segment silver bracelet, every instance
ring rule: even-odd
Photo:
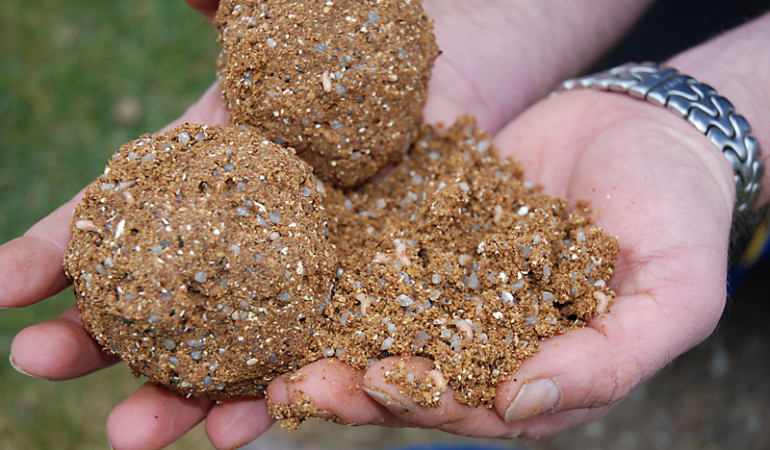
[[[718,95],[712,87],[697,81],[670,68],[662,68],[653,63],[628,63],[603,72],[566,81],[556,91],[588,88],[626,93],[636,98],[643,99],[660,106],[664,106],[684,118],[712,141],[725,155],[732,167],[736,184],[736,200],[733,220],[748,213],[752,204],[759,195],[764,167],[760,159],[760,149],[758,141],[748,133],[752,130],[744,117],[735,113],[733,105],[726,99]]]

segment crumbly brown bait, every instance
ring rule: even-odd
[[[587,207],[568,208],[566,200],[545,195],[522,179],[522,166],[512,159],[500,160],[490,137],[468,116],[443,133],[420,122],[429,70],[437,52],[430,27],[418,1],[335,0],[302,2],[222,0],[216,21],[223,47],[217,67],[234,126],[186,125],[123,145],[77,207],[72,225],[73,237],[63,265],[73,281],[84,326],[107,351],[123,358],[135,372],[182,394],[216,399],[261,396],[269,380],[323,357],[335,357],[359,371],[390,355],[426,357],[435,363],[426,373],[412,373],[404,363],[383,375],[421,406],[437,406],[442,392],[452,388],[459,403],[492,407],[497,385],[511,377],[523,360],[537,351],[541,340],[583,325],[607,310],[615,295],[609,287],[619,243],[591,223]],[[301,391],[295,405],[271,405],[271,412],[291,428],[318,410]],[[332,182],[325,186],[312,172]]]
[[[435,380],[443,381],[456,390],[457,400],[470,405],[492,405],[495,386],[512,375],[523,359],[535,352],[540,340],[586,324],[614,295],[608,287],[617,250],[616,240],[602,233],[579,211],[568,211],[566,200],[544,195],[523,180],[521,164],[511,159],[500,161],[490,136],[465,117],[443,135],[426,126],[406,159],[376,183],[369,183],[353,191],[328,190],[327,207],[330,216],[330,238],[340,254],[340,266],[327,314],[332,318],[324,351],[361,370],[386,355],[425,356],[435,361]],[[402,382],[423,382],[405,373]]]
[[[522,166],[512,158],[501,161],[489,135],[476,127],[474,119],[465,117],[443,134],[426,125],[407,158],[377,180],[350,191],[326,187],[325,205],[329,216],[329,237],[340,257],[331,299],[324,307],[325,323],[319,330],[322,356],[337,358],[359,371],[387,356],[426,357],[435,363],[427,373],[412,373],[403,362],[383,375],[417,404],[426,407],[439,406],[441,393],[452,387],[458,402],[474,406],[493,407],[496,386],[509,379],[524,359],[538,351],[539,341],[584,325],[605,310],[615,296],[608,286],[618,248],[617,241],[589,222],[586,209],[568,210],[566,200],[545,195],[522,178]],[[291,429],[316,412],[305,395],[292,405],[271,405],[271,412]]]
[[[525,358],[537,351],[540,340],[583,325],[605,309],[615,295],[609,288],[618,242],[591,224],[584,211],[569,211],[564,199],[545,196],[522,179],[521,165],[510,159],[499,161],[490,137],[466,117],[443,134],[426,125],[408,156],[380,179],[353,190],[324,187],[292,152],[264,140],[251,130],[187,125],[164,134],[147,136],[123,146],[98,181],[89,188],[73,219],[73,238],[64,265],[74,281],[85,327],[108,351],[120,355],[138,373],[181,393],[217,399],[263,395],[266,384],[276,376],[323,357],[336,357],[360,371],[389,355],[428,357],[436,364],[427,377],[399,368],[385,375],[422,406],[436,405],[446,387],[454,388],[458,402],[492,407],[496,385],[509,378]],[[292,423],[302,419],[311,408],[273,408]]]
[[[292,153],[250,130],[186,124],[163,134],[147,135],[120,148],[101,177],[86,190],[83,202],[75,210],[72,240],[64,262],[67,274],[73,279],[84,326],[106,350],[123,358],[135,372],[180,393],[218,399],[262,395],[269,380],[308,361],[306,357],[314,353],[313,336],[319,317],[318,307],[327,301],[338,259],[327,237],[327,218],[312,169]]]
[[[399,160],[416,138],[420,127],[430,70],[438,52],[430,20],[425,15],[419,1],[350,0],[289,2],[281,0],[223,0],[220,5],[215,21],[222,46],[217,68],[220,82],[233,123],[255,125],[276,142],[297,149],[298,154],[313,166],[318,176],[337,185],[353,186],[369,178],[386,166]]]

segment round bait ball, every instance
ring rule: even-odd
[[[419,1],[342,0],[333,2],[301,2],[238,0],[221,1],[215,21],[222,46],[218,64],[219,79],[232,123],[258,126],[271,139],[277,143],[295,148],[300,156],[310,163],[321,178],[345,187],[358,184],[401,158],[418,135],[431,67],[439,52],[432,30],[432,21],[425,16]]]
[[[270,379],[301,365],[314,351],[313,337],[324,302],[328,299],[338,256],[326,237],[326,218],[312,168],[289,151],[244,128],[185,125],[162,134],[148,135],[126,144],[114,155],[102,176],[86,190],[82,203],[76,209],[73,222],[73,237],[63,266],[73,281],[84,326],[107,351],[123,358],[134,372],[183,394],[219,399],[261,395]]]

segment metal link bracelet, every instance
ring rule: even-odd
[[[604,72],[565,81],[555,92],[580,88],[588,88],[625,93],[633,97],[646,100],[656,105],[663,106],[684,118],[712,141],[723,153],[732,167],[736,184],[736,200],[733,220],[748,214],[752,204],[759,195],[763,170],[763,165],[760,160],[760,149],[758,141],[749,134],[751,129],[744,117],[735,113],[733,105],[726,99],[718,95],[712,87],[697,81],[670,68],[662,68],[653,63],[627,63]]]

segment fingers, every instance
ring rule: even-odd
[[[208,20],[212,22],[216,12],[218,5],[218,0],[185,0],[189,5],[200,12]]]
[[[438,407],[421,407],[400,387],[387,381],[387,374],[397,369],[400,363],[404,363],[404,370],[413,375],[415,380],[424,380],[428,377],[433,378],[433,385],[445,385],[446,381],[441,374],[434,370],[433,362],[424,358],[412,358],[405,360],[395,357],[390,357],[373,364],[367,371],[364,378],[364,389],[371,397],[399,417],[414,426],[424,428],[436,428],[462,435],[492,437],[506,437],[509,430],[497,417],[494,410],[483,407],[473,407],[457,402],[453,388],[448,387],[440,393]]]
[[[28,306],[53,295],[66,287],[68,283],[62,269],[63,252],[48,241],[35,236],[24,236],[8,242],[0,246],[0,308]]]
[[[29,327],[18,333],[11,344],[10,361],[17,370],[28,375],[55,380],[64,380],[79,377],[111,365],[117,358],[106,355],[81,326],[78,307],[73,306],[58,318]]]
[[[541,343],[541,350],[523,363],[510,380],[497,386],[494,409],[472,408],[457,402],[451,389],[441,393],[439,407],[424,408],[417,405],[396,386],[386,381],[386,371],[392,370],[397,360],[391,359],[380,361],[368,370],[364,379],[364,390],[393,414],[419,427],[433,427],[457,434],[490,437],[539,437],[552,434],[566,427],[586,422],[598,417],[628,394],[630,390],[665,366],[670,360],[701,340],[710,329],[712,315],[708,307],[700,311],[691,305],[676,305],[664,300],[668,296],[665,287],[650,293],[620,297],[609,313],[596,319],[586,328],[574,330]],[[427,377],[433,366],[430,361],[413,358],[406,362],[407,370],[418,379]],[[691,300],[688,295],[681,295],[678,299]]]
[[[299,405],[309,405],[308,416],[323,418],[344,424],[354,424],[358,425],[369,424],[392,426],[404,426],[408,423],[398,419],[385,408],[371,398],[363,389],[363,374],[354,370],[338,360],[333,358],[321,360],[303,367],[289,377],[279,377],[272,381],[268,389],[268,400],[274,405],[280,405],[288,407]]]
[[[264,433],[276,421],[269,415],[266,398],[258,399],[242,399],[230,401],[215,405],[208,414],[206,421],[206,432],[212,444],[217,448],[226,449],[240,447],[256,439]]]
[[[112,448],[123,449],[162,448],[174,442],[200,422],[212,407],[212,402],[193,398],[185,398],[165,389],[152,384],[146,383],[113,410],[107,419],[107,434]]]
[[[386,381],[386,373],[402,363],[404,369],[419,379],[439,376],[432,372],[434,366],[432,362],[423,358],[412,358],[405,360],[393,357],[378,362],[367,370],[364,380],[364,389],[374,399],[391,412],[414,427],[439,429],[458,435],[491,438],[537,438],[550,435],[568,427],[585,423],[605,413],[608,407],[590,408],[565,411],[508,423],[493,409],[484,406],[472,407],[458,402],[455,398],[455,393],[450,387],[440,394],[440,403],[436,406],[421,406],[415,403],[409,395],[404,393],[402,388]]]
[[[62,261],[71,237],[70,225],[75,207],[82,197],[82,192],[60,207],[29,229],[25,235],[0,246],[0,308],[27,306],[42,300],[58,292],[67,286],[68,282],[62,269]],[[214,83],[195,104],[190,107],[181,117],[164,128],[166,130],[187,122],[193,123],[226,124],[229,118],[223,103],[218,83]]]
[[[499,419],[493,409],[475,408],[460,404],[455,400],[452,391],[448,390],[441,394],[441,406],[437,408],[423,408],[416,404],[406,395],[400,393],[398,387],[385,381],[385,372],[396,365],[400,359],[393,357],[376,363],[368,369],[365,376],[336,359],[325,359],[304,367],[288,378],[276,378],[268,388],[268,398],[271,403],[285,407],[296,405],[305,406],[309,416],[323,418],[344,424],[359,425],[369,424],[396,427],[414,427],[439,428],[453,433],[474,436],[508,436],[510,427]],[[408,362],[410,368],[418,376],[425,375],[433,367],[431,362],[421,358],[412,358]]]
[[[82,193],[78,193],[73,199],[61,206],[29,229],[23,236],[0,246],[0,308],[28,306],[55,294],[67,286],[68,282],[62,268],[63,257],[71,237],[70,224],[75,206],[80,200]]]
[[[193,123],[213,125],[227,125],[229,118],[229,114],[226,109],[218,82],[214,82],[197,102],[190,106],[182,116],[164,127],[161,131],[166,131],[182,124],[187,123]]]
[[[59,318],[27,328],[17,335],[11,346],[11,364],[22,373],[54,380],[69,379],[85,375],[114,363],[118,359],[106,355],[84,330],[79,319],[79,311],[73,306]],[[108,420],[108,432],[114,448],[158,448],[169,444],[177,439],[203,419],[211,406],[208,402],[182,398],[162,388],[147,384],[117,407]],[[219,448],[233,448],[252,441],[270,427],[274,420],[268,414],[265,399],[252,400],[239,400],[218,405],[213,409],[207,422],[206,429],[213,444]]]
[[[25,235],[0,247],[0,305],[18,307],[28,306],[55,294],[69,284],[62,270],[63,255],[71,238],[70,224],[75,206],[82,196],[82,192],[30,228]],[[99,347],[84,330],[80,321],[78,309],[73,306],[58,318],[22,330],[13,340],[10,357],[12,365],[22,373],[54,380],[70,379],[87,374],[112,364],[115,359],[104,354]]]
[[[689,323],[699,321],[684,309],[670,308],[649,294],[623,297],[612,308],[611,312],[595,320],[586,328],[575,330],[543,342],[539,353],[525,361],[510,381],[498,386],[494,410],[504,421],[512,423],[533,417],[568,411],[609,407],[626,397],[631,389],[658,371],[670,361],[702,338],[700,331]]]

